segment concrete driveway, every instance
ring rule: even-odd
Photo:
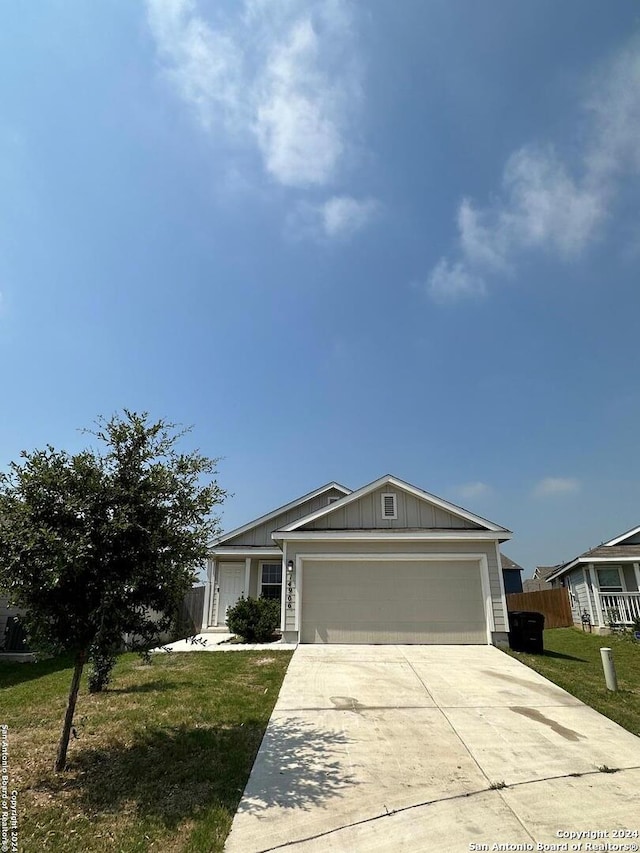
[[[225,847],[228,853],[286,850],[297,853],[395,851],[467,851],[500,849],[493,844],[524,845],[520,850],[617,850],[588,844],[640,844],[638,835],[624,839],[613,835],[616,830],[640,831],[640,740],[494,647],[479,646],[299,646],[294,654]],[[584,832],[602,833],[597,839],[569,835]]]

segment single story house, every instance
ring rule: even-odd
[[[568,591],[575,623],[580,623],[585,615],[589,617],[590,623],[600,629],[623,626],[630,627],[640,618],[640,525],[588,551],[557,567],[547,578],[553,587],[564,586]]]
[[[242,596],[271,596],[281,602],[281,630],[285,641],[306,643],[453,644],[500,644],[508,642],[508,620],[499,545],[512,537],[509,530],[389,474],[352,492],[334,481],[219,537],[209,555],[202,630],[217,630],[225,624],[227,610]]]

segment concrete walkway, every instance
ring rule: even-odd
[[[176,652],[208,651],[223,652],[259,650],[267,650],[272,651],[287,650],[291,651],[295,649],[297,644],[284,643],[280,640],[268,643],[232,643],[228,642],[235,636],[229,633],[211,633],[198,634],[194,637],[177,641],[160,646],[151,650],[151,654],[158,654]]]
[[[493,646],[304,646],[295,651],[224,850],[231,853],[283,850],[308,853],[340,852],[357,853],[491,850],[494,844],[519,844],[534,851],[538,842],[559,845],[548,850],[588,850],[587,844],[621,842],[612,835],[615,829],[640,830],[640,740]],[[599,841],[569,833],[604,832]],[[640,844],[638,836],[625,841]]]

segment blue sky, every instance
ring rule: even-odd
[[[77,429],[125,407],[193,426],[192,443],[220,460],[219,483],[235,495],[225,504],[223,525],[232,528],[332,479],[354,488],[389,472],[510,528],[516,534],[506,553],[526,567],[558,562],[640,523],[639,375],[640,243],[640,15],[635,2],[458,0],[351,3],[346,0],[168,0],[89,2],[42,0],[37,4],[4,4],[0,42],[0,465],[46,442],[73,451],[87,442]]]

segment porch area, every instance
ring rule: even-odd
[[[254,548],[249,555],[245,550],[228,548],[223,554],[212,557],[208,561],[204,600],[202,631],[207,632],[226,631],[226,615],[229,608],[234,606],[240,597],[266,597],[281,601],[282,591],[282,552],[276,549]]]
[[[613,627],[630,627],[635,623],[640,621],[640,592],[609,592],[595,591],[597,608],[602,616],[601,621],[602,625]]]

